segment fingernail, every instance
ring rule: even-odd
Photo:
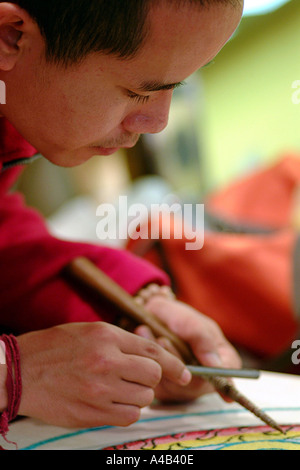
[[[182,385],[186,385],[189,384],[192,379],[192,375],[191,373],[188,369],[184,369],[183,373],[180,379],[180,383],[181,381]]]
[[[213,367],[222,367],[222,365],[223,365],[220,357],[217,353],[213,352],[209,352],[204,354],[201,356],[201,361],[203,365]]]

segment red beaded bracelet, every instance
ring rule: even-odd
[[[8,427],[9,423],[17,417],[21,399],[22,389],[22,385],[20,365],[20,353],[17,339],[12,335],[4,335],[0,336],[0,340],[4,342],[6,351],[7,374],[6,385],[8,396],[8,407],[0,416],[0,433],[7,442],[6,435],[9,429]]]

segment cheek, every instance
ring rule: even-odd
[[[65,96],[65,101],[64,110],[60,116],[63,126],[67,128],[69,133],[77,140],[85,140],[92,143],[95,139],[110,135],[116,131],[121,125],[127,114],[127,107],[125,102],[109,96],[98,95],[90,93],[86,95],[86,99],[75,99],[70,100]]]
[[[34,120],[33,127],[37,130],[41,140],[53,145],[56,143],[59,148],[73,149],[89,145],[106,137],[110,138],[119,134],[118,129],[127,113],[128,100],[117,94],[115,88],[110,83],[100,86],[103,81],[100,76],[89,78],[91,73],[79,73],[55,74],[52,70],[43,82],[39,81],[36,87],[40,93],[35,93],[31,102],[32,115]]]
[[[48,129],[50,133],[54,135],[57,143],[61,143],[65,146],[71,148],[80,147],[94,142],[104,137],[113,136],[116,131],[121,125],[124,115],[124,106],[117,103],[112,104],[107,100],[95,100],[89,97],[85,100],[80,99],[76,100],[64,96],[59,105],[58,103],[48,115],[46,130]]]

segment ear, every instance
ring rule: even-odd
[[[17,62],[21,54],[29,33],[39,28],[27,12],[16,5],[4,2],[6,3],[0,3],[0,71],[9,71],[13,69]]]

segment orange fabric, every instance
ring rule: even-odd
[[[244,236],[228,234],[206,234],[204,247],[198,251],[186,251],[184,247],[185,240],[161,240],[161,244],[172,276],[175,280],[177,297],[213,319],[218,323],[227,338],[232,342],[262,356],[276,356],[290,347],[297,330],[297,323],[294,311],[292,289],[292,257],[296,234],[288,231],[266,236]],[[156,265],[163,267],[160,255],[153,247],[144,257]],[[128,246],[135,252],[133,241]]]
[[[269,229],[278,229],[286,227],[290,224],[291,214],[295,192],[300,183],[300,155],[288,155],[279,160],[276,164],[242,179],[226,188],[209,197],[206,203],[206,209],[211,213],[222,218],[237,222]]]
[[[164,268],[168,265],[170,275],[174,279],[178,298],[215,320],[231,342],[263,357],[275,357],[290,349],[299,327],[294,304],[294,249],[298,234],[289,225],[294,193],[300,183],[300,158],[289,156],[275,165],[239,182],[211,197],[208,202],[206,209],[232,222],[276,229],[267,234],[250,234],[206,232],[203,249],[196,251],[185,250],[186,240],[159,240],[160,252],[153,245],[147,248],[147,240],[129,241],[128,248],[137,253],[144,247],[144,257],[151,262]]]

